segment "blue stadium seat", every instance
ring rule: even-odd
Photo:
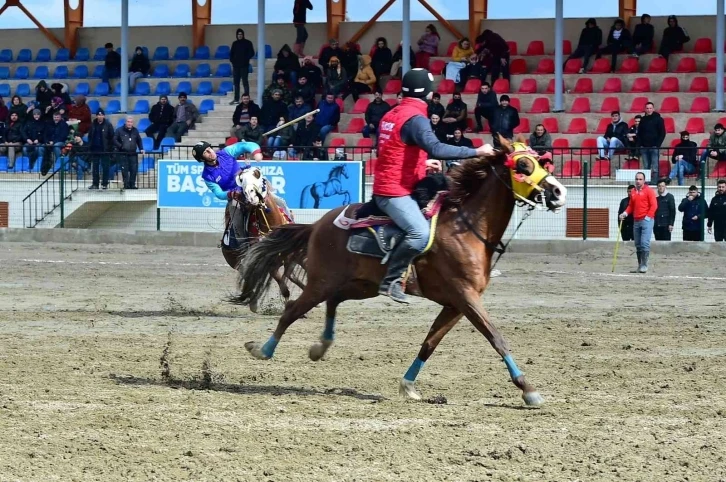
[[[145,174],[149,169],[150,164],[153,165],[153,157],[149,156],[144,156],[138,166],[138,171],[136,171],[140,174]],[[152,163],[149,163],[148,159],[150,159]]]
[[[61,48],[56,52],[55,61],[58,62],[66,62],[70,60],[70,50],[66,48]]]
[[[59,65],[55,70],[53,76],[54,79],[65,79],[69,78],[69,74],[68,67],[64,65]]]
[[[94,99],[95,100],[89,100],[87,103],[91,112],[91,113],[94,118],[100,107],[100,105],[99,101]]]
[[[253,67],[250,63],[248,71],[249,73],[253,73]]]
[[[85,82],[79,82],[76,86],[73,92],[73,95],[83,95],[88,96],[90,92],[90,87],[89,83]]]
[[[35,61],[38,62],[49,62],[51,59],[51,53],[50,49],[46,48],[40,48],[37,54]]]
[[[192,90],[191,83],[188,81],[182,81],[180,82],[179,82],[176,88],[174,93],[177,94],[184,92],[188,95],[190,94]]]
[[[150,108],[148,100],[140,99],[142,100],[137,100],[134,107],[132,112],[135,114],[145,114],[149,113]]]
[[[47,66],[45,65],[41,65],[36,67],[35,72],[33,76],[34,79],[45,80],[49,79],[49,70]]]
[[[166,81],[163,81],[158,83],[156,88],[155,91],[155,95],[168,95],[172,92],[171,91],[170,83]]]
[[[149,52],[148,47],[144,46],[141,46],[142,51],[144,55],[148,58],[149,58]],[[130,52],[131,57],[133,57],[135,54],[135,50],[134,50]]]
[[[118,120],[116,125],[115,128],[118,129],[124,126],[125,122],[125,117],[124,119],[123,117]],[[109,112],[107,109],[105,113],[110,114],[115,113],[113,112]]]
[[[8,169],[8,158],[5,156],[0,156],[0,172],[6,172]]]
[[[10,85],[7,83],[2,83],[4,84],[0,84],[0,96],[5,97],[10,97],[11,93]]]
[[[221,63],[223,64],[219,64],[215,73],[215,77],[231,77],[232,75],[232,69],[231,64],[225,63]]]
[[[267,44],[265,46],[265,58],[267,59],[271,59],[272,57],[272,49],[271,45]],[[253,59],[257,59],[257,56],[258,52],[255,52],[255,54],[253,57]]]
[[[18,66],[15,72],[14,78],[17,79],[28,79],[29,75],[29,70],[27,66]]]
[[[119,113],[121,109],[120,101],[116,99],[114,99],[109,101],[105,109],[104,108],[106,116]]]
[[[176,66],[172,75],[172,77],[181,78],[189,77],[190,75],[190,66],[185,63],[181,63]]]
[[[137,128],[139,132],[143,132],[151,125],[151,121],[146,117],[144,117],[139,120]],[[148,149],[150,151],[153,149],[153,140],[154,139],[148,138],[152,140],[151,148]],[[145,146],[143,150],[147,150]],[[143,138],[142,141],[143,143]]]
[[[157,64],[154,68],[153,70],[152,77],[159,78],[167,78],[170,76],[169,73],[169,69],[168,65],[164,64]]]
[[[135,95],[144,96],[149,96],[151,92],[149,83],[144,81],[139,81],[136,85],[135,91]]]
[[[73,57],[75,61],[79,61],[84,62],[89,60],[90,58],[90,52],[88,48],[82,47],[83,48],[78,48],[74,57]]]
[[[207,46],[199,46],[195,51],[194,55],[194,59],[199,60],[206,60],[210,58],[210,48]]]
[[[150,137],[142,137],[142,144],[144,151],[149,152],[153,152],[154,139]],[[150,124],[150,121],[147,119],[141,119],[138,129],[140,133],[146,130]],[[144,129],[141,128],[143,120],[146,120],[148,123]]]
[[[21,157],[16,157],[16,163],[14,169],[15,172],[30,172],[30,165],[29,158],[24,156],[19,156]],[[41,158],[36,161],[36,166],[40,164]]]
[[[229,92],[233,92],[234,88],[232,81],[222,81],[217,91],[218,94],[225,95]]]
[[[108,83],[103,82],[99,82],[95,87],[93,93],[94,96],[108,96],[109,94],[109,87]]]
[[[9,78],[10,76],[10,69],[7,67],[0,67],[0,79],[4,80]]]
[[[180,46],[176,48],[174,55],[174,60],[188,60],[190,57],[190,51],[189,47],[185,46]]]
[[[98,48],[97,48],[94,55],[93,60],[98,61],[104,61],[107,53],[105,48],[104,47],[100,47]]]
[[[91,78],[102,78],[103,76],[104,69],[104,65],[96,65],[91,76]]]
[[[71,78],[82,79],[83,79],[87,78],[89,74],[88,67],[85,65],[77,65],[74,69]]]
[[[157,61],[158,60],[168,60],[169,58],[169,51],[168,47],[164,46],[160,46],[155,49],[152,61],[153,60]]]
[[[25,97],[29,96],[31,91],[28,83],[21,83],[17,86],[15,94],[21,97]]]
[[[113,92],[114,93],[112,94],[116,96],[121,95],[121,86],[122,86],[121,82],[117,82]]]
[[[195,93],[197,95],[212,95],[213,91],[213,87],[211,82],[209,81],[203,81],[201,82],[200,82]]]
[[[194,77],[203,78],[210,77],[211,75],[211,69],[210,64],[206,63],[200,63],[196,68],[194,73]]]
[[[31,62],[32,60],[32,53],[30,49],[21,49],[18,54],[17,58],[17,62]]]
[[[11,49],[2,49],[0,52],[0,62],[12,62],[13,60],[13,53]]]
[[[228,45],[221,45],[216,48],[214,56],[214,59],[221,60],[229,60],[230,52],[230,46]]]
[[[174,137],[164,137],[161,142],[160,145],[160,151],[166,154],[169,150],[175,146],[175,141]]]
[[[210,111],[213,111],[215,107],[215,103],[214,100],[210,99],[204,99],[200,104],[198,108],[198,109],[201,114],[206,114]]]

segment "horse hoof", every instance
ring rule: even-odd
[[[255,358],[261,360],[268,360],[271,358],[262,353],[262,345],[257,342],[245,342],[245,347],[250,354]]]
[[[527,406],[536,407],[542,406],[544,403],[544,398],[537,392],[531,392],[527,393],[523,393],[522,397],[524,401]]]
[[[251,302],[249,306],[250,309],[252,313],[257,313],[258,309],[258,307],[257,302]]]
[[[323,358],[328,349],[333,343],[331,340],[325,340],[321,339],[320,341],[315,343],[310,347],[309,352],[309,356],[312,361],[318,361]]]
[[[411,400],[420,401],[422,398],[415,388],[415,382],[404,379],[401,379],[399,390],[399,394],[405,398]]]

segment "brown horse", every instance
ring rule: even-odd
[[[543,160],[523,144],[511,144],[502,138],[501,149],[484,158],[470,159],[450,171],[449,192],[439,216],[434,240],[430,249],[414,261],[419,293],[443,307],[430,329],[416,359],[401,381],[400,394],[412,399],[421,399],[414,386],[417,374],[442,339],[464,315],[484,335],[506,364],[513,382],[520,389],[526,405],[538,406],[544,400],[517,367],[502,336],[491,322],[479,301],[489,281],[492,258],[510,221],[516,199],[556,210],[565,205],[566,190],[542,165]],[[287,261],[307,259],[307,285],[300,297],[287,307],[270,339],[264,344],[250,342],[245,345],[253,356],[260,359],[269,359],[273,354],[278,342],[291,324],[321,302],[327,302],[325,328],[320,341],[311,347],[309,355],[312,360],[319,360],[332,344],[336,309],[341,302],[352,299],[365,299],[377,296],[379,283],[386,271],[379,259],[353,254],[346,249],[349,232],[333,224],[343,207],[328,213],[313,225],[292,224],[278,228],[268,237],[252,247],[247,254],[241,269],[240,285],[242,291],[235,302],[247,304],[259,298],[269,284],[269,271],[281,258]]]

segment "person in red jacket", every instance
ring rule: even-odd
[[[402,284],[402,276],[415,257],[424,251],[430,235],[429,224],[421,212],[416,202],[411,196],[417,183],[426,177],[428,171],[441,172],[441,160],[454,160],[482,156],[493,152],[491,145],[484,145],[477,149],[452,146],[441,143],[432,130],[427,115],[427,102],[433,95],[433,76],[428,70],[417,68],[406,73],[402,80],[402,101],[383,116],[379,124],[378,145],[378,157],[374,172],[373,198],[378,207],[388,215],[398,227],[405,231],[406,235],[394,250],[388,263],[388,271],[381,283],[379,293],[401,303],[408,303]]]
[[[619,216],[620,220],[625,219],[628,215],[632,214],[634,219],[634,225],[633,230],[638,262],[638,269],[632,272],[646,273],[648,269],[648,262],[650,247],[650,242],[653,232],[655,215],[658,205],[655,191],[645,183],[645,176],[643,172],[637,172],[635,178],[635,188],[630,193],[630,198],[628,206],[624,212]]]

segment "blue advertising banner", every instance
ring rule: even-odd
[[[252,164],[259,167],[277,195],[283,198],[291,209],[329,209],[362,201],[362,163],[347,161],[262,161]],[[159,160],[158,165],[157,207],[162,208],[224,208],[227,200],[218,200],[209,190],[201,176],[204,165],[193,160]]]

